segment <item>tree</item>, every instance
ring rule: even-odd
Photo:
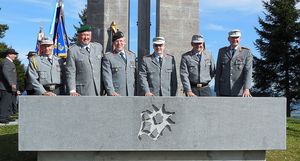
[[[287,99],[287,116],[289,117],[292,109],[292,105],[294,101],[300,98],[300,34],[299,11],[295,7],[299,0],[271,0],[262,2],[266,11],[264,20],[259,16],[259,22],[261,29],[254,27],[260,38],[255,41],[255,45],[261,54],[261,58],[254,57],[254,61],[254,94],[260,96],[285,96]]]
[[[5,34],[6,33],[4,32],[10,28],[5,24],[0,24],[0,38],[3,38]]]
[[[74,25],[72,26],[74,27],[76,31],[83,25],[87,24],[87,5],[85,5],[85,8],[80,12],[82,13],[78,13],[79,19],[80,17],[81,22],[79,22],[79,26],[78,27]],[[73,38],[68,39],[72,42],[70,43],[76,43],[77,41],[77,33],[75,33],[74,37],[73,35]]]

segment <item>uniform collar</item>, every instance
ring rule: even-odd
[[[90,46],[91,43],[90,43],[87,45],[81,44],[81,48],[86,48],[86,47],[90,48],[91,44]]]

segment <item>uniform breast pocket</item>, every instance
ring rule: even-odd
[[[151,78],[149,79],[153,78],[153,76],[154,72],[152,71],[148,71],[147,74],[148,78]]]
[[[169,68],[164,71],[167,73],[171,73],[172,72],[172,68]]]
[[[112,67],[112,71],[113,73],[117,73],[120,69],[122,67],[116,66],[114,67]]]
[[[206,61],[205,59],[205,66],[207,67],[211,66],[211,62],[208,58]]]
[[[188,65],[188,69],[191,73],[192,72],[197,70],[197,67],[194,65],[190,65],[189,67]]]
[[[83,59],[79,59],[76,64],[76,70],[78,70],[78,72],[83,72],[84,70],[82,69],[86,66]]]
[[[61,72],[61,70],[60,65],[56,65],[56,70],[57,72]]]
[[[42,79],[46,79],[47,78],[46,71],[38,71],[39,78]]]
[[[240,60],[236,60],[235,62],[235,66],[238,67],[236,68],[240,70],[243,69],[245,63],[244,62]]]

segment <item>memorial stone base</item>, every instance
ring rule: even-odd
[[[265,161],[265,150],[286,150],[286,145],[286,98],[238,98],[216,97],[196,97],[192,98],[184,97],[78,97],[59,96],[55,97],[33,96],[20,97],[19,122],[19,151],[38,151],[38,161],[156,161]]]
[[[38,152],[38,161],[265,161],[265,151],[199,151],[197,152]]]

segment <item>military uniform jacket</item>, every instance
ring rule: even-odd
[[[79,94],[89,96],[96,96],[100,95],[101,89],[101,60],[103,52],[102,44],[96,43],[90,43],[90,53],[84,48],[79,44],[75,44],[70,47],[68,51],[66,63],[67,88],[70,90],[76,90]]]
[[[6,58],[4,58],[1,63],[0,66],[0,90],[4,90],[10,92],[16,92],[15,89],[12,89],[11,85],[17,85],[17,74],[15,64],[8,59]]]
[[[102,70],[103,82],[108,95],[111,95],[114,91],[122,96],[134,96],[135,94],[135,82],[136,62],[136,58],[134,53],[127,51],[125,51],[126,57],[126,62],[124,61],[119,53],[113,52],[109,52],[105,54],[102,60]]]
[[[244,47],[238,47],[233,56],[231,58],[230,47],[224,47],[220,49],[219,50],[216,69],[215,88],[217,95],[234,96],[241,96],[243,92],[243,89],[250,89],[251,87],[252,71],[253,57],[250,50]]]
[[[176,96],[177,86],[176,65],[174,56],[168,54],[164,54],[162,63],[162,67],[161,68],[159,62],[155,59],[154,54],[146,56],[143,59],[140,70],[139,71],[139,82],[142,89],[143,94],[147,93],[145,92],[150,92],[156,96],[160,96],[160,90],[162,95],[163,96]]]
[[[36,95],[41,95],[46,92],[44,86],[49,85],[63,85],[64,79],[64,60],[54,55],[52,57],[52,63],[49,61],[47,56],[40,55],[42,56],[36,56],[32,57],[29,61],[29,64],[27,69],[28,79],[28,83],[31,84],[34,90]]]
[[[201,60],[199,60],[199,59],[195,52],[191,51],[188,52],[182,55],[180,66],[180,75],[183,86],[185,92],[189,91],[193,91],[191,89],[191,84],[205,83],[209,83],[212,79],[214,77],[215,71],[214,61],[211,53],[204,51],[201,55]]]

